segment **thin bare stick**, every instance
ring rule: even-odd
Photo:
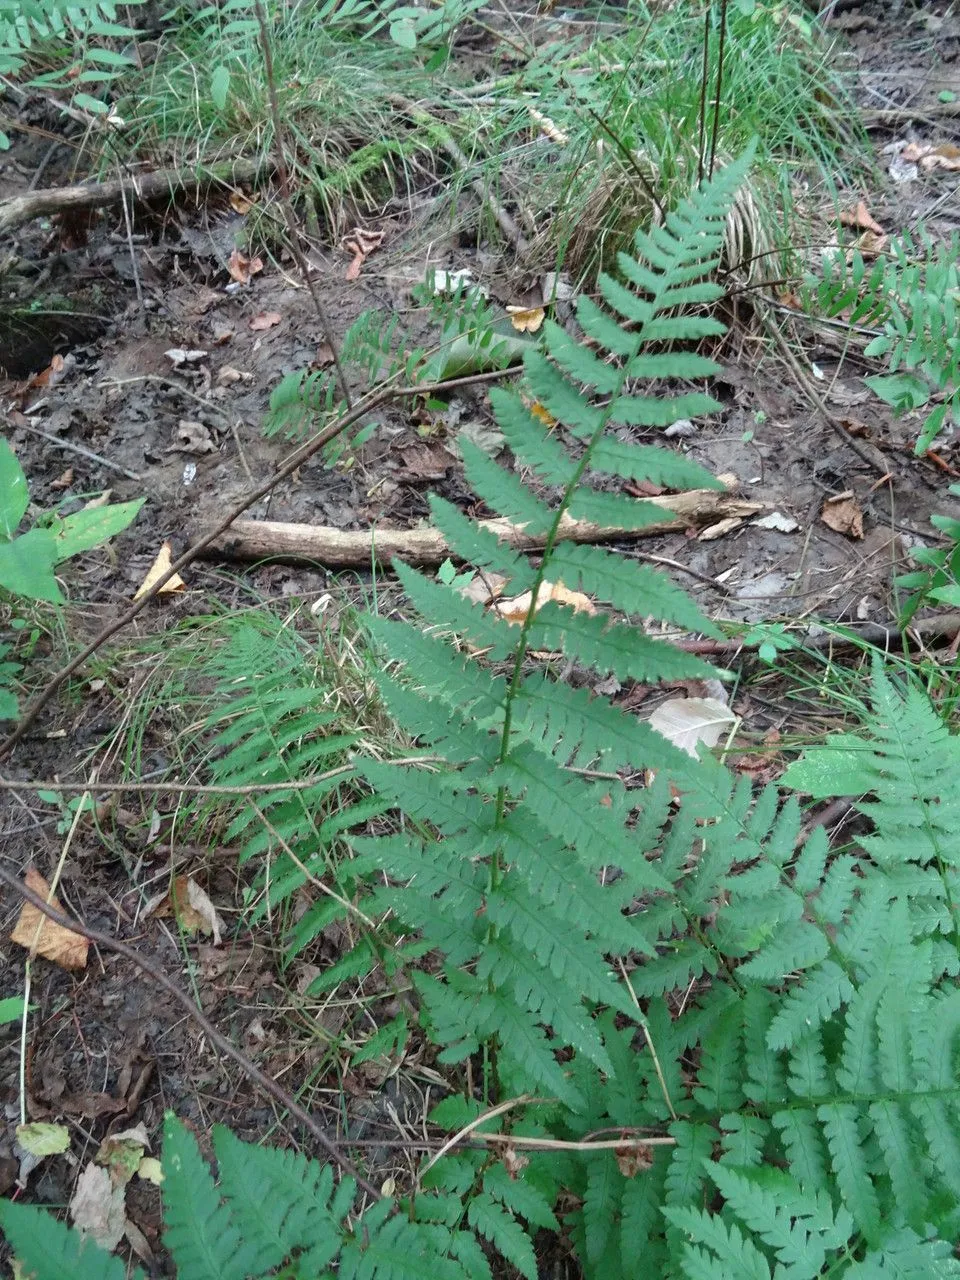
[[[42,438],[56,447],[83,457],[119,473],[136,482],[143,482],[143,477],[139,474],[120,465],[112,462],[106,458],[82,446],[60,438],[28,423],[21,423],[18,428]]]
[[[150,782],[138,781],[98,782],[92,787],[94,792],[105,793],[171,794],[247,797],[279,792],[297,792],[307,790],[324,782],[350,772],[356,767],[352,764],[344,764],[318,775],[286,782],[251,784],[240,786],[196,784],[177,782]],[[0,790],[56,791],[62,794],[79,794],[91,788],[91,783],[65,783],[58,780],[9,780],[0,778]],[[397,766],[434,765],[442,762],[443,758],[419,755],[386,760],[387,764]]]
[[[446,1153],[462,1143],[464,1139],[474,1133],[478,1126],[519,1106],[536,1100],[530,1095],[521,1095],[505,1101],[484,1112],[455,1133],[441,1146],[418,1174],[418,1184],[426,1174]]]
[[[251,799],[250,806],[271,836],[276,839],[284,851],[294,864],[314,887],[343,907],[348,913],[354,915],[371,930],[376,930],[376,923],[351,902],[340,895],[312,873],[292,850],[289,844],[276,829],[256,803]]]
[[[474,1134],[473,1141],[540,1150],[559,1150],[582,1151],[613,1150],[627,1152],[653,1146],[676,1146],[676,1139],[668,1136],[656,1136],[595,1141],[584,1140],[580,1141],[538,1138],[509,1134]]]
[[[219,1051],[238,1065],[246,1075],[301,1123],[316,1140],[327,1156],[337,1164],[343,1173],[355,1179],[358,1186],[374,1201],[381,1199],[378,1190],[365,1179],[305,1108],[282,1086],[263,1071],[219,1032],[199,1009],[189,995],[136,949],[108,934],[93,929],[54,910],[45,900],[20,881],[15,874],[0,864],[0,881],[18,893],[54,922],[64,928],[80,934],[101,947],[121,955],[162,988],[180,1005]]]
[[[300,234],[292,209],[290,186],[285,153],[284,131],[278,102],[271,43],[266,14],[261,0],[255,0],[255,11],[260,30],[260,38],[268,91],[268,101],[274,134],[275,160],[280,201],[287,227],[291,250],[304,283],[309,292],[322,327],[327,345],[332,355],[340,390],[348,409],[352,409],[353,401],[340,357],[339,343],[335,336],[331,323],[313,280],[301,245]]]

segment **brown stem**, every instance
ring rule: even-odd
[[[57,925],[81,935],[103,948],[117,953],[132,963],[167,992],[202,1030],[212,1044],[241,1068],[247,1076],[298,1120],[308,1130],[331,1160],[335,1162],[343,1173],[355,1179],[357,1186],[375,1201],[381,1199],[378,1190],[363,1177],[305,1108],[275,1080],[270,1077],[218,1031],[183,990],[136,949],[110,935],[93,929],[54,910],[43,897],[32,891],[9,870],[0,865],[0,880],[18,893]]]

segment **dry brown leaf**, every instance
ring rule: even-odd
[[[22,905],[20,915],[10,937],[12,941],[32,951],[36,940],[36,953],[68,970],[82,969],[86,966],[89,943],[86,938],[48,919],[38,908],[25,901]],[[45,879],[32,867],[28,867],[24,877],[27,887],[46,900],[50,894],[50,887]],[[59,900],[55,896],[49,899],[51,907],[61,914],[66,914]]]
[[[837,532],[856,539],[863,539],[863,519],[862,512],[852,492],[848,492],[829,499],[824,503],[821,514],[822,521],[830,528]]]
[[[878,235],[884,235],[884,230],[870,214],[865,202],[861,199],[854,209],[841,212],[838,218],[841,225],[858,229],[871,231]]]
[[[536,333],[544,323],[545,313],[543,307],[528,307],[509,305],[505,308],[510,317],[513,328],[520,332]]]
[[[282,318],[279,312],[272,311],[260,313],[249,320],[248,327],[253,331],[264,331],[281,324]]]
[[[263,261],[258,257],[250,258],[245,255],[235,248],[231,254],[227,266],[228,272],[233,280],[242,285],[248,284],[251,276],[263,271]]]
[[[74,1225],[82,1232],[92,1237],[100,1247],[110,1252],[116,1247],[123,1235],[126,1220],[125,1207],[125,1189],[123,1185],[113,1186],[108,1171],[91,1161],[79,1176],[69,1209]]]
[[[178,876],[173,880],[170,890],[155,906],[151,913],[161,918],[174,915],[185,933],[192,934],[199,932],[213,934],[214,945],[220,945],[222,938],[222,923],[208,895],[190,876]]]
[[[952,171],[960,169],[960,148],[951,143],[932,144],[928,143],[910,143],[901,151],[901,159],[913,163],[918,163],[920,168],[926,171],[937,169]]]
[[[138,599],[150,591],[155,583],[170,569],[172,562],[172,550],[170,542],[166,541],[162,545],[154,563],[135,594],[134,600]],[[186,585],[180,574],[176,574],[158,590],[159,595],[171,594],[183,591]]]
[[[68,489],[74,480],[74,471],[72,467],[68,467],[58,478],[51,482],[51,488],[59,490]]]
[[[229,198],[229,202],[234,211],[241,216],[245,216],[253,206],[256,201],[243,193],[238,191],[232,191]]]
[[[383,243],[384,231],[373,231],[362,228],[356,226],[341,242],[342,248],[353,255],[353,259],[350,264],[345,275],[346,281],[354,281],[359,277],[362,266],[368,256]]]
[[[635,1143],[629,1144],[625,1143],[623,1147],[616,1148],[615,1157],[621,1175],[625,1178],[632,1178],[650,1169],[653,1163],[653,1149],[648,1145]]]
[[[575,612],[583,612],[593,615],[597,612],[593,602],[584,594],[568,590],[562,582],[552,583],[546,581],[541,583],[537,593],[536,612],[550,601],[572,607]],[[499,615],[512,625],[522,625],[530,612],[532,600],[532,593],[528,591],[516,597],[495,602],[494,607]]]

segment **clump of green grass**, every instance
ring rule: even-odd
[[[276,87],[295,189],[313,229],[330,238],[398,196],[430,188],[436,217],[472,223],[477,239],[499,237],[494,217],[475,219],[477,184],[516,216],[529,244],[525,264],[564,268],[588,280],[628,242],[637,226],[648,224],[694,187],[702,172],[758,140],[753,176],[730,219],[727,261],[751,266],[752,278],[779,278],[798,234],[797,190],[831,190],[840,166],[869,151],[832,49],[798,0],[760,0],[751,12],[721,0],[663,6],[632,0],[623,8],[528,15],[512,35],[460,64],[453,25],[440,43],[403,48],[391,40],[381,11],[362,4],[313,6],[282,0],[270,13]],[[249,3],[209,9],[173,25],[156,58],[115,107],[125,122],[124,143],[137,157],[190,166],[228,155],[266,154],[275,144],[259,31]],[[517,70],[519,40],[529,41],[529,59]],[[720,67],[720,15],[727,17],[724,56]],[[463,8],[461,30],[475,21]],[[270,229],[251,224],[252,239]],[[480,84],[486,68],[500,75]]]
[[[432,155],[430,135],[410,130],[389,104],[392,95],[416,93],[424,78],[420,64],[388,39],[374,36],[370,19],[353,17],[340,20],[329,4],[318,8],[294,2],[277,5],[271,26],[274,75],[288,161],[297,192],[306,194],[311,218],[314,210],[327,231],[341,232],[353,206],[373,206],[416,185],[418,170]],[[209,8],[172,26],[154,61],[118,101],[115,109],[125,122],[124,144],[132,154],[176,165],[201,165],[226,156],[274,154],[275,139],[259,28],[247,9],[245,17]],[[102,163],[109,164],[113,156],[105,151]]]
[[[758,140],[751,180],[730,226],[728,257],[732,262],[755,259],[770,278],[778,274],[776,258],[795,238],[796,192],[800,185],[831,191],[842,162],[868,154],[865,136],[832,49],[796,3],[759,3],[750,15],[729,4],[722,76],[719,72],[721,3],[659,6],[631,3],[621,29],[560,63],[544,58],[540,82],[528,75],[523,99],[508,85],[497,91],[505,131],[519,148],[504,166],[522,203],[532,210],[541,229],[537,244],[545,259],[554,256],[577,274],[591,275],[628,241],[637,225],[649,223],[695,185],[704,169]],[[552,143],[531,115],[531,107],[548,117],[567,142]]]

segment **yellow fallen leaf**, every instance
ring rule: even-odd
[[[172,550],[169,542],[164,542],[153,565],[135,594],[134,601],[145,595],[161,577],[169,571],[172,563]],[[184,590],[186,585],[179,573],[175,575],[159,589],[158,595],[175,593]]]
[[[597,612],[593,602],[584,594],[568,590],[562,582],[553,583],[542,582],[538,590],[535,612],[551,601],[572,607],[575,612],[583,612],[593,615]],[[499,615],[512,625],[522,625],[530,612],[532,600],[532,593],[528,591],[519,596],[504,600],[494,601],[494,607]]]
[[[68,1150],[70,1145],[70,1132],[65,1126],[47,1122],[35,1122],[18,1125],[16,1129],[17,1142],[24,1151],[39,1158],[53,1154],[59,1154]]]
[[[544,323],[545,313],[542,307],[529,308],[520,306],[508,305],[505,309],[510,316],[512,325],[517,331],[522,332],[536,333]]]
[[[557,420],[539,401],[535,401],[530,407],[530,411],[532,415],[546,426],[551,429],[556,426]]]
[[[141,1178],[151,1182],[158,1186],[163,1182],[164,1178],[160,1161],[154,1157],[146,1156],[141,1160],[137,1170],[137,1175]]]
[[[36,944],[36,953],[68,970],[83,969],[86,964],[89,945],[87,938],[50,920],[31,903],[24,901],[19,918],[9,938],[32,952]],[[44,878],[33,868],[29,866],[24,877],[27,887],[46,900],[50,893],[50,887]],[[55,896],[50,901],[50,906],[61,914],[65,914],[62,905]]]

